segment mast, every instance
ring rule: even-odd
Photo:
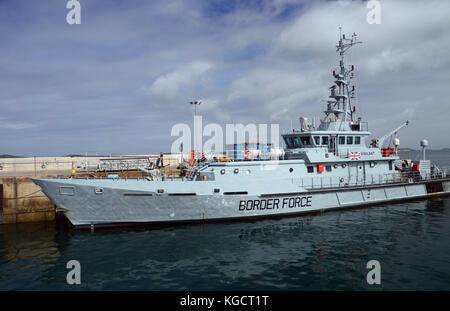
[[[344,62],[344,55],[346,51],[356,44],[362,43],[361,41],[357,41],[357,32],[353,33],[351,39],[347,39],[343,33],[342,35],[342,27],[339,27],[340,31],[340,39],[336,47],[336,52],[338,52],[340,57],[339,64],[339,72],[333,71],[334,82],[335,84],[330,87],[331,93],[329,97],[332,99],[328,101],[327,109],[325,113],[327,117],[333,113],[335,117],[335,121],[340,120],[344,122],[353,121],[353,111],[350,99],[354,97],[355,88],[353,85],[351,91],[349,88],[349,80],[353,78],[354,65],[352,65],[347,69]]]

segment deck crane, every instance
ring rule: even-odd
[[[371,146],[375,148],[380,148],[382,147],[385,140],[392,135],[396,134],[396,133],[404,127],[408,125],[409,121],[407,119],[407,121],[402,124],[402,125],[386,134],[383,136],[377,139],[372,139]]]

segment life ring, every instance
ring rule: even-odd
[[[247,148],[244,152],[244,157],[247,161],[248,160],[252,158],[252,152],[248,149]]]

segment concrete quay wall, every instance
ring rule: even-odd
[[[0,190],[2,190],[1,207],[2,215],[1,223],[5,224],[14,223],[30,222],[51,221],[55,219],[55,207],[40,189],[40,188],[33,183],[29,177],[4,177],[0,179]]]
[[[159,155],[134,155],[132,156],[121,156],[107,157],[103,156],[73,157],[0,158],[0,224],[4,224],[28,222],[55,221],[55,216],[56,208],[53,204],[37,186],[31,181],[30,176],[45,177],[68,176],[72,175],[72,169],[75,169],[75,176],[86,177],[105,177],[109,172],[97,172],[100,159],[131,159],[135,158],[148,157],[150,161],[155,162]],[[189,159],[189,155],[171,154],[164,154],[163,159],[164,168],[159,171],[163,174],[172,178],[180,174],[177,168],[183,159]],[[138,171],[122,171],[117,173],[122,177],[146,177],[145,173]]]

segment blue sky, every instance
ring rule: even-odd
[[[191,100],[202,100],[200,111],[207,123],[279,123],[281,129],[287,130],[292,122],[297,125],[299,116],[321,116],[332,80],[330,73],[337,65],[337,56],[334,49],[338,36],[338,26],[343,26],[346,33],[357,31],[364,44],[354,48],[349,59],[357,67],[358,108],[374,135],[379,136],[408,119],[412,122],[400,135],[402,147],[418,147],[421,138],[428,138],[431,148],[450,147],[448,136],[450,111],[446,92],[450,71],[450,20],[450,3],[446,1],[381,1],[382,24],[370,26],[366,20],[366,1],[316,1],[294,0],[254,1],[185,1],[169,0],[139,1],[81,0],[81,25],[66,24],[66,0],[21,1],[0,1],[0,31],[2,43],[0,51],[0,153],[33,156],[97,153],[102,154],[144,154],[169,151],[174,138],[169,135],[175,123],[192,123]]]

